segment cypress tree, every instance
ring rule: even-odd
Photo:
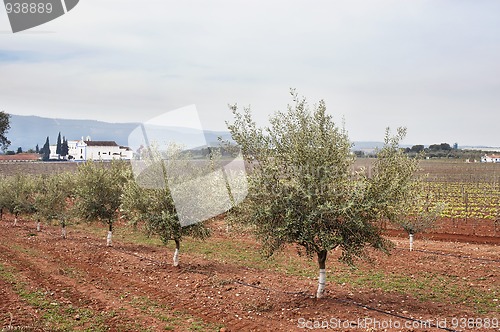
[[[43,152],[41,153],[43,154],[42,159],[44,161],[48,161],[50,158],[50,149],[49,138],[47,135],[46,141],[42,149]]]
[[[61,156],[62,152],[62,146],[61,137],[61,133],[59,132],[57,140],[56,151],[57,156],[58,154],[58,159]]]
[[[61,154],[59,154],[63,157],[66,157],[69,153],[69,149],[68,142],[65,137],[63,137],[63,141],[61,147]]]

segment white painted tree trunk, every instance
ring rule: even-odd
[[[410,252],[411,251],[413,251],[413,246],[414,236],[413,234],[409,234]]]
[[[37,227],[36,225],[37,232],[40,232],[41,230],[41,223],[38,219],[37,223]]]
[[[325,286],[326,282],[326,269],[320,269],[318,283],[318,287],[317,291],[316,298],[322,298],[324,295]]]
[[[179,264],[179,249],[176,248],[173,256],[173,266],[177,267]]]
[[[64,225],[62,228],[61,234],[63,239],[66,239],[67,235],[66,228]]]
[[[112,246],[112,231],[108,231],[107,238],[107,244],[105,245],[109,246]]]
[[[14,226],[17,226],[17,222],[18,220],[17,216],[15,216],[14,221]]]

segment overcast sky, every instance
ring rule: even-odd
[[[340,125],[344,119],[351,140],[382,141],[386,127],[405,126],[409,129],[405,144],[429,144],[447,142],[451,144],[500,146],[500,1],[424,0],[266,1],[210,0],[190,1],[146,0],[80,0],[79,4],[65,15],[44,25],[16,34],[11,32],[5,9],[0,7],[0,109],[13,114],[100,120],[112,122],[143,122],[168,111],[195,103],[205,129],[225,130],[225,120],[232,119],[227,104],[250,106],[261,125],[275,110],[284,110],[290,100],[289,89],[293,86],[313,104],[324,98],[330,113]]]

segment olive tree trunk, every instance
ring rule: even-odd
[[[109,228],[107,236],[107,241],[106,246],[112,246],[112,230],[113,230],[112,228],[113,224],[112,222],[108,222]]]
[[[326,250],[322,250],[318,252],[317,251],[319,270],[318,288],[317,291],[316,298],[322,298],[324,295],[325,286],[326,282],[326,264],[327,252]]]
[[[175,242],[176,248],[173,257],[173,266],[175,266],[175,267],[179,265],[179,254],[180,244],[180,240],[176,239],[174,240]]]
[[[61,235],[63,239],[66,239],[67,235],[66,226],[65,220],[63,218],[61,221]]]

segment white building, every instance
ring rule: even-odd
[[[120,146],[114,141],[92,141],[90,137],[84,139],[83,136],[81,140],[74,140],[68,141],[68,154],[67,159],[78,161],[95,160],[102,160],[107,161],[115,159],[119,159],[128,160],[132,159],[133,152],[129,147]],[[58,159],[58,155],[55,153],[56,149],[55,145],[51,147],[51,159]]]
[[[56,153],[57,147],[56,145],[50,145],[49,148],[50,148],[50,152],[49,159],[59,159],[59,155]]]
[[[481,157],[481,162],[487,162],[500,163],[500,155],[497,155],[493,154],[491,155],[485,155]]]

